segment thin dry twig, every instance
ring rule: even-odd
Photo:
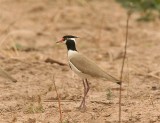
[[[160,77],[156,75],[156,74],[160,72],[160,70],[156,70],[158,71],[154,71],[148,74],[148,76],[155,77],[153,78],[160,79]]]
[[[60,65],[63,66],[67,66],[67,64],[61,62],[50,58],[48,58],[44,61],[47,63],[51,63],[51,64],[55,63]]]
[[[21,16],[19,17],[14,20],[8,25],[7,26],[5,30],[4,31],[8,34],[6,35],[2,38],[1,36],[0,39],[0,47],[2,45],[11,34],[10,32],[9,32],[11,27],[13,27],[13,25],[23,16]]]
[[[160,77],[154,74],[151,73],[147,75],[150,76],[152,77],[160,80]]]
[[[10,80],[15,83],[18,81],[14,78],[8,73],[0,67],[0,76],[1,76]]]
[[[68,100],[64,99],[66,100],[61,100],[61,102],[71,102],[80,101],[82,100]],[[44,100],[44,102],[58,102],[58,100],[50,100],[46,99],[48,100]]]
[[[63,122],[62,118],[62,114],[61,103],[60,96],[57,90],[55,82],[54,76],[53,74],[53,79],[52,77],[54,85],[57,96],[58,100],[59,111],[60,117],[60,122],[62,123]]]
[[[91,103],[95,103],[99,104],[110,105],[114,103],[111,102],[99,101],[94,100],[92,101],[91,99]]]
[[[127,66],[128,78],[128,86],[127,91],[127,95],[129,95],[130,85],[130,72],[129,67],[128,56],[127,59]]]
[[[156,75],[156,74],[160,72],[158,69],[157,71],[155,71],[148,73],[141,73],[143,72],[137,74],[140,75],[147,77],[152,77],[156,79],[160,80],[160,77]]]
[[[125,60],[127,52],[127,48],[128,38],[128,30],[129,20],[132,13],[131,12],[130,10],[127,14],[127,18],[126,31],[125,45],[124,50],[124,54],[123,58],[121,71],[120,80],[121,81],[119,95],[119,123],[121,123],[121,106],[122,92],[122,85],[123,73]]]

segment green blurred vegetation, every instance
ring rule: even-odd
[[[157,17],[155,13],[158,13],[159,19],[160,17],[160,0],[115,0],[118,2],[125,8],[130,10],[135,11],[141,12],[141,15],[143,15],[139,18],[137,19],[140,21],[148,21],[156,19],[154,18]]]

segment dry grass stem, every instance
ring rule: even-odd
[[[129,63],[128,56],[127,58],[127,69],[128,77],[127,81],[128,85],[127,88],[128,86],[127,91],[127,95],[129,95],[130,87],[130,74]]]
[[[121,71],[120,78],[121,84],[120,85],[119,98],[119,123],[121,123],[121,112],[122,114],[121,107],[121,103],[122,99],[121,101],[122,97],[122,87],[123,73],[125,61],[126,56],[127,52],[127,48],[128,38],[128,29],[129,21],[131,14],[131,12],[128,12],[127,14],[127,18],[126,31],[125,45],[124,48],[124,54],[123,58]]]
[[[4,70],[1,68],[0,69],[0,75],[3,76],[3,77],[8,79],[12,81],[13,82],[17,82],[16,78],[15,80],[11,75],[8,74],[10,73],[8,73]]]
[[[59,105],[58,109],[59,107],[60,120],[61,123],[63,122],[62,118],[62,114],[61,103],[60,96],[57,90],[57,88],[55,83],[54,74],[52,80],[53,78],[53,81],[54,85],[57,96],[58,100],[58,107]]]

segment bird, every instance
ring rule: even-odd
[[[68,52],[68,62],[69,66],[73,72],[77,74],[80,78],[82,78],[84,89],[84,95],[80,105],[78,108],[78,109],[82,109],[84,112],[86,109],[85,98],[86,98],[88,91],[89,93],[90,88],[88,80],[88,78],[102,78],[107,80],[110,81],[114,82],[118,84],[121,84],[121,81],[107,73],[103,70],[95,63],[87,57],[82,54],[81,53],[77,51],[76,46],[76,39],[79,38],[79,37],[71,35],[64,35],[61,40],[60,40],[55,43],[62,43],[66,44],[66,45]]]

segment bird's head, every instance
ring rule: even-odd
[[[60,40],[55,43],[67,43],[67,41],[72,40],[75,42],[75,38],[79,38],[76,36],[70,35],[66,35],[64,36],[63,36],[61,40]]]

